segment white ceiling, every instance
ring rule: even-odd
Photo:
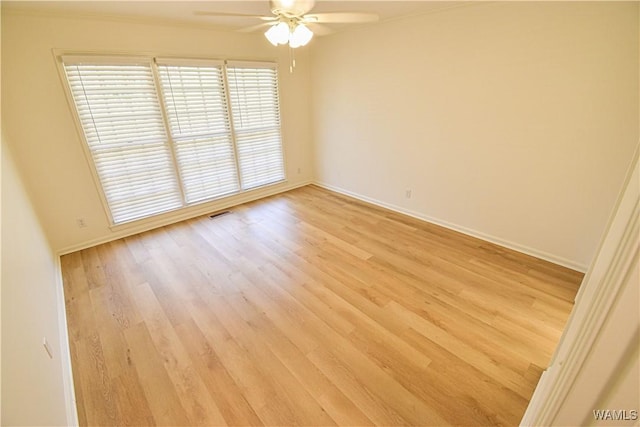
[[[262,22],[253,18],[197,16],[196,11],[266,15],[271,14],[268,0],[257,1],[253,0],[218,1],[58,1],[39,1],[23,0],[21,1],[2,1],[2,9],[30,13],[42,13],[86,17],[120,19],[147,21],[160,21],[166,23],[186,24],[211,27],[229,30],[244,28]],[[379,1],[359,0],[353,1],[317,0],[312,12],[368,12],[377,13],[383,21],[405,16],[432,12],[465,3],[460,1]],[[333,30],[339,30],[345,27],[345,24],[332,25]]]

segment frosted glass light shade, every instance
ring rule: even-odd
[[[290,36],[289,39],[290,47],[295,48],[302,46],[305,46],[311,39],[313,36],[313,32],[307,28],[304,24],[298,24]]]
[[[265,32],[265,36],[269,42],[276,46],[280,44],[285,44],[289,42],[289,27],[286,22],[281,22],[271,27]]]

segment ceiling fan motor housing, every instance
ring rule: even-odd
[[[299,17],[310,11],[313,7],[315,3],[315,0],[270,0],[271,10],[273,14],[284,16],[288,18]]]

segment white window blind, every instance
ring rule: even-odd
[[[227,67],[227,75],[238,158],[241,180],[243,189],[248,189],[284,180],[284,168],[280,128],[280,120],[277,70],[274,64],[266,66],[236,63],[230,63]]]
[[[65,69],[70,88],[76,105],[78,114],[114,223],[121,223],[163,212],[180,207],[182,202],[155,88],[153,74],[150,64],[65,63]]]
[[[285,178],[281,138],[276,64],[225,63],[205,60],[156,59],[157,67],[150,58],[64,56],[62,61],[79,120],[114,224],[119,224],[281,181]]]
[[[222,65],[207,65],[197,66],[175,65],[158,62],[159,72],[166,111],[186,198],[189,203],[210,199],[238,191],[239,187],[225,92]]]

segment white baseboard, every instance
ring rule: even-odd
[[[363,195],[319,181],[314,181],[313,184],[326,189],[332,191],[369,203],[403,214],[471,236],[510,249],[566,267],[583,273],[588,270],[586,265],[533,248],[503,239],[492,235],[455,224],[414,211],[405,208]]]
[[[89,240],[65,247],[56,251],[57,255],[60,256],[102,244],[147,231],[214,212],[230,208],[241,204],[246,203],[288,191],[311,184],[311,180],[300,181],[292,184],[286,183],[279,185],[267,187],[232,196],[209,203],[190,208],[182,209],[173,213],[163,215],[159,217],[141,221],[131,225],[121,225],[112,227],[112,232],[108,235]]]
[[[78,426],[79,424],[77,413],[77,409],[72,369],[66,314],[64,291],[60,257],[56,256],[55,266],[56,270],[56,296],[58,308],[58,318],[60,357],[60,362],[62,370],[63,380],[64,394],[66,409],[67,426]]]

